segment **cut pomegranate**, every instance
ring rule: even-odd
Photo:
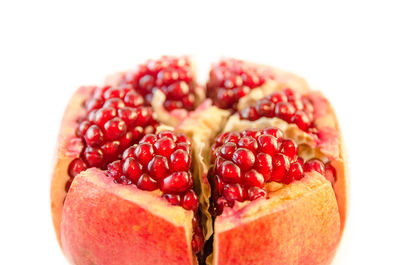
[[[247,107],[239,112],[240,118],[252,121],[256,120],[262,117],[272,118],[275,117],[279,118],[289,123],[295,124],[302,130],[308,132],[315,132],[314,121],[314,108],[311,100],[297,92],[289,88],[285,88],[282,92],[275,92],[264,98],[259,100],[254,104]]]
[[[240,98],[247,95],[251,90],[264,84],[269,77],[267,74],[263,73],[257,68],[246,65],[243,61],[232,59],[228,59],[220,62],[213,67],[210,72],[209,80],[207,84],[207,97],[211,98],[214,104],[219,107],[225,109],[236,109],[236,104]]]
[[[193,110],[195,107],[195,91],[196,83],[191,68],[189,59],[186,57],[180,57],[164,56],[157,60],[149,60],[144,64],[140,65],[136,71],[125,76],[125,80],[121,81],[124,83],[132,84],[146,100],[150,103],[155,89],[159,89],[167,96],[163,106],[169,111],[176,109],[180,109]]]

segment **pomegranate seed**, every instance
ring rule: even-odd
[[[292,160],[296,157],[297,153],[297,144],[291,139],[286,139],[282,141],[281,144],[280,152],[285,155],[291,160]]]
[[[122,155],[122,159],[124,160],[130,157],[135,157],[135,147],[130,147],[126,149]]]
[[[100,147],[100,148],[102,151],[105,158],[107,158],[107,160],[113,160],[116,158],[117,158],[120,145],[121,144],[117,141],[110,141],[112,142],[107,142]]]
[[[132,143],[134,141],[132,132],[129,131],[125,134],[120,138],[119,137],[120,147],[120,152],[121,152],[130,146]]]
[[[266,98],[270,101],[276,104],[276,103],[283,102],[287,102],[287,98],[285,94],[281,92],[275,92],[271,94]]]
[[[157,189],[157,182],[148,175],[149,174],[143,173],[145,174],[142,174],[137,183],[137,187],[142,190],[152,191],[156,189]]]
[[[126,133],[127,129],[127,127],[124,121],[121,119],[117,117],[115,118],[114,118],[105,123],[104,127],[105,129],[105,133],[108,139],[113,140],[115,140],[121,137]]]
[[[225,161],[222,165],[221,170],[221,174],[220,172],[223,181],[229,183],[236,183],[241,181],[241,175],[240,168],[232,162],[230,161]]]
[[[240,168],[242,170],[248,170],[252,168],[254,164],[255,160],[255,158],[254,154],[250,150],[242,148],[238,148],[234,153],[232,159]]]
[[[88,129],[92,124],[92,123],[88,121],[84,121],[80,123],[79,126],[76,131],[76,136],[81,137],[85,135]]]
[[[215,177],[215,186],[216,190],[219,195],[222,195],[223,189],[225,185],[225,181],[224,183],[221,178],[217,175]]]
[[[296,110],[292,104],[293,103],[287,102],[280,102],[276,104],[275,109],[275,115],[279,118],[288,122],[291,120],[296,111]]]
[[[291,164],[289,170],[287,177],[286,184],[288,184],[292,181],[295,180],[299,180],[304,176],[303,172],[303,168],[301,164],[297,162],[295,162]]]
[[[260,117],[259,116],[257,112],[255,107],[251,106],[248,107],[239,112],[239,115],[241,119],[246,119],[252,121],[256,120]]]
[[[254,138],[250,137],[242,136],[238,143],[238,146],[244,148],[248,149],[254,153],[255,153],[258,147],[257,141]]]
[[[160,187],[163,192],[168,193],[179,193],[184,191],[192,187],[193,183],[193,179],[191,174],[187,172],[174,172],[165,178],[163,180],[160,184],[161,185]]]
[[[223,195],[226,200],[231,203],[233,203],[236,199],[236,201],[243,202],[244,200],[243,188],[238,184],[228,184],[224,186],[223,191]]]
[[[136,148],[134,152],[134,154],[137,159],[142,165],[146,165],[149,163],[153,156],[154,152],[153,146],[151,144],[147,143],[140,143]]]
[[[233,154],[237,147],[235,143],[231,142],[228,142],[221,147],[219,151],[223,158],[228,159],[232,159]]]
[[[188,171],[190,166],[190,158],[188,152],[186,152],[180,149],[178,149],[171,154],[170,161],[170,165],[171,171]]]
[[[271,181],[282,182],[285,178],[290,166],[290,164],[289,160],[287,156],[280,153],[277,153],[273,158],[273,170],[271,174],[271,178],[270,179]]]
[[[169,157],[175,148],[175,144],[172,139],[171,139],[167,137],[164,137],[160,139],[156,141],[156,142],[154,145],[156,153],[163,156],[168,157]]]
[[[117,114],[115,109],[110,107],[103,107],[96,111],[95,120],[95,122],[98,126],[103,127],[106,122],[111,119],[115,117]]]
[[[332,185],[334,185],[336,181],[337,177],[336,176],[336,170],[329,162],[325,164],[325,178],[329,181],[330,181]]]
[[[273,136],[279,140],[282,138],[283,138],[283,133],[280,129],[276,128],[267,128],[268,129],[264,129],[262,132],[269,135]]]
[[[89,111],[94,110],[99,108],[103,106],[104,100],[101,98],[92,98],[88,100],[87,100],[85,104],[85,106],[88,112]]]
[[[144,105],[144,101],[143,97],[138,94],[135,91],[131,91],[127,93],[124,98],[124,102],[127,106],[132,107],[139,107]]]
[[[87,144],[93,147],[95,147],[101,145],[103,142],[103,133],[101,129],[96,125],[91,125],[87,130],[85,134],[84,138]]]
[[[300,129],[305,131],[309,128],[311,124],[311,119],[310,121],[309,115],[308,115],[303,111],[297,111],[291,119],[291,122],[296,124]]]
[[[142,174],[142,166],[135,160],[131,157],[129,157],[124,160],[124,161],[122,169],[123,174],[131,180],[136,184]]]
[[[130,107],[125,107],[118,109],[118,117],[119,117],[125,122],[127,126],[131,126],[134,125],[137,119],[137,114],[135,109]]]
[[[177,141],[177,136],[171,131],[162,131],[157,135],[158,139],[160,139],[164,137],[168,138],[175,142]]]
[[[259,187],[250,187],[247,191],[247,198],[251,201],[261,198],[267,198],[267,192]]]
[[[132,183],[132,181],[128,178],[125,176],[123,175],[119,178],[114,180],[115,183],[120,184],[127,185],[131,185]]]
[[[308,161],[304,164],[304,172],[311,172],[312,170],[316,171],[322,175],[325,175],[325,166],[322,161],[321,161],[317,159],[313,159]]]
[[[81,172],[87,169],[87,166],[85,162],[80,158],[76,158],[69,164],[68,171],[68,175],[73,178]]]
[[[167,201],[173,205],[179,205],[181,204],[181,200],[180,195],[176,194],[164,194],[162,197],[166,199]]]
[[[103,154],[101,150],[97,148],[94,148],[90,146],[87,146],[84,152],[84,156],[85,160],[90,167],[98,167],[102,165],[103,159]]]
[[[258,116],[263,117],[268,117],[270,118],[274,116],[275,112],[275,103],[272,102],[266,99],[262,99],[256,103],[255,108]]]
[[[123,108],[125,105],[123,101],[119,98],[113,98],[106,100],[106,102],[104,103],[104,107],[110,107],[116,109]]]
[[[152,134],[148,134],[146,135],[141,139],[139,143],[143,143],[146,142],[152,144],[154,144],[155,143],[157,139],[156,135]]]
[[[272,157],[268,154],[264,153],[261,153],[257,154],[255,166],[256,170],[263,175],[265,181],[268,181],[270,178],[272,170]]]
[[[176,146],[175,150],[182,150],[186,152],[186,153],[190,153],[190,146],[188,144],[184,143],[178,143]]]
[[[186,83],[188,82],[180,81],[178,82],[176,82],[168,86],[167,91],[167,96],[172,99],[178,100],[180,99],[189,93],[190,89],[188,84]]]
[[[196,194],[195,194],[193,190],[188,190],[183,196],[183,198],[181,202],[181,206],[185,209],[190,210],[194,210],[192,211],[196,212],[198,208],[198,199]]]
[[[269,156],[274,156],[275,154],[278,150],[278,145],[277,138],[271,135],[264,134],[258,137],[259,147],[259,151],[271,155]]]
[[[262,187],[264,183],[264,179],[263,175],[257,172],[257,171],[253,169],[246,172],[243,177],[243,184],[246,186],[251,187],[255,186],[256,187]]]
[[[158,181],[162,181],[167,175],[169,170],[168,162],[166,158],[162,156],[159,155],[155,155],[153,159],[149,162],[148,167],[148,171],[151,176],[156,180]]]

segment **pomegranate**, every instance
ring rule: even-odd
[[[52,212],[56,233],[66,257],[73,264],[311,264],[329,264],[333,258],[343,230],[346,217],[346,174],[341,138],[335,115],[329,103],[320,93],[310,91],[304,80],[289,73],[269,67],[232,59],[224,60],[213,66],[207,86],[207,99],[203,100],[201,94],[203,90],[197,85],[187,57],[164,57],[157,60],[150,60],[136,69],[109,78],[104,86],[79,88],[68,105],[61,126],[51,188]]]

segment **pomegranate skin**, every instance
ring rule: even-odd
[[[340,218],[334,192],[330,183],[317,173],[307,174],[304,179],[289,186],[278,195],[272,193],[269,200],[256,200],[247,205],[245,209],[233,212],[225,212],[216,218],[214,236],[214,258],[213,265],[248,265],[259,264],[280,265],[285,264],[308,265],[326,265],[331,263],[340,240]],[[290,196],[290,200],[280,200],[285,197],[285,193]],[[312,191],[306,187],[311,184],[313,187]],[[257,209],[263,209],[259,213]]]
[[[91,264],[104,265],[146,265],[150,264],[161,265],[169,264],[174,265],[197,264],[191,249],[191,225],[193,213],[178,206],[171,206],[167,201],[160,198],[158,194],[151,193],[137,189],[132,185],[114,185],[112,178],[107,177],[104,172],[97,169],[92,168],[75,177],[65,201],[61,226],[61,242],[65,255],[72,264],[87,265]]]

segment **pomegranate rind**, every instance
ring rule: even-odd
[[[61,226],[61,241],[64,252],[71,263],[76,264],[122,265],[135,264],[141,265],[154,264],[198,264],[191,248],[192,224],[193,212],[185,210],[178,206],[173,206],[161,198],[157,192],[149,192],[140,190],[132,185],[115,185],[112,178],[107,177],[103,170],[92,168],[81,173],[75,178],[67,195],[64,205]]]
[[[85,110],[82,106],[83,99],[88,98],[95,88],[94,86],[82,86],[72,96],[65,111],[61,124],[57,142],[53,165],[53,170],[50,193],[52,217],[53,223],[58,241],[60,242],[60,227],[63,205],[66,194],[65,187],[66,184],[69,179],[68,170],[69,163],[75,158],[79,157],[80,153],[79,144],[81,138],[75,137],[75,132],[77,125],[77,119],[81,116],[85,114]]]
[[[330,183],[320,174],[313,172],[302,179],[271,193],[268,200],[260,199],[250,202],[245,207],[235,206],[216,218],[214,240],[213,265],[222,264],[238,264],[242,265],[251,264],[293,264],[316,265],[329,264],[333,258],[340,239],[340,218],[336,198]]]
[[[212,218],[208,210],[210,205],[211,187],[207,178],[207,174],[210,167],[210,149],[213,142],[218,133],[221,131],[230,113],[229,111],[223,110],[211,105],[211,101],[207,99],[194,111],[176,127],[176,131],[182,132],[190,138],[192,142],[193,154],[193,173],[195,185],[194,186],[199,196],[200,209],[202,213],[202,222],[205,234],[205,240],[209,239],[213,233],[212,222]]]

